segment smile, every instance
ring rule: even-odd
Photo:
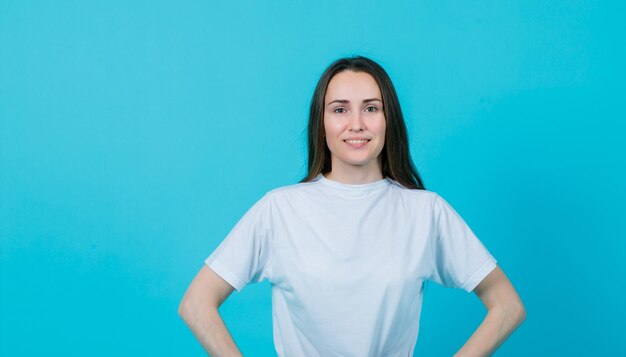
[[[366,143],[370,141],[369,139],[347,139],[343,141],[349,144],[362,144]]]

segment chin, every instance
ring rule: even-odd
[[[351,166],[358,167],[367,167],[375,164],[375,159],[369,159],[367,160],[345,160],[344,162],[349,165]]]

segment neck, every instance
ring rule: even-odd
[[[383,179],[382,171],[378,165],[377,166],[367,170],[362,167],[349,166],[340,168],[336,167],[324,175],[328,179],[346,184],[366,184],[381,180]]]

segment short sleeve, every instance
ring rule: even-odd
[[[449,287],[461,288],[470,293],[496,266],[496,260],[488,251],[457,212],[439,195],[435,194],[435,199],[433,205],[433,228],[435,242],[434,247],[432,280],[444,286]]]
[[[268,277],[269,273],[271,256],[271,230],[269,197],[266,195],[249,209],[210,256],[205,260],[205,264],[219,275],[238,291],[249,283],[258,282]]]

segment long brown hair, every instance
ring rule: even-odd
[[[368,73],[375,79],[381,91],[383,102],[383,109],[386,120],[386,130],[384,147],[380,155],[383,177],[389,177],[407,188],[416,189],[425,189],[422,180],[413,163],[410,156],[406,126],[404,121],[396,91],[388,75],[382,67],[371,59],[361,56],[342,58],[331,64],[322,75],[318,82],[312,97],[308,125],[308,172],[306,176],[301,182],[310,182],[320,173],[324,174],[331,171],[331,155],[325,140],[323,120],[324,114],[324,104],[327,87],[331,79],[340,72],[348,70]]]

